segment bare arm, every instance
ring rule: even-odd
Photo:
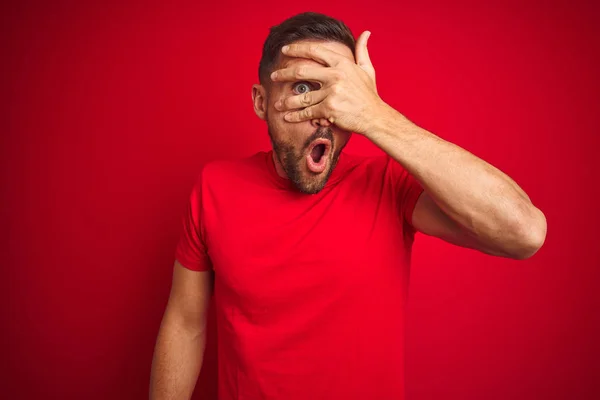
[[[367,136],[377,145],[406,168],[422,185],[425,189],[416,206],[413,215],[413,224],[416,229],[426,234],[439,237],[451,243],[476,249],[489,254],[518,259],[531,257],[544,243],[547,228],[544,214],[533,205],[528,195],[509,177],[498,169],[456,145],[452,144],[417,126],[387,105],[386,112],[373,132]]]
[[[172,286],[169,299],[159,331],[152,363],[150,385],[150,400],[189,399],[193,392],[202,364],[206,338],[206,317],[212,291],[212,274],[208,271],[197,272],[185,268],[179,262],[175,260]]]

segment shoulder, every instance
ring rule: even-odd
[[[343,152],[339,160],[338,164],[341,169],[349,171],[363,170],[367,170],[369,171],[379,169],[381,168],[382,155],[366,155]]]
[[[378,155],[366,156],[357,156],[353,155],[347,159],[347,163],[348,167],[345,174],[346,180],[354,189],[377,192],[381,195],[391,196],[395,202],[403,200],[406,194],[412,193],[421,189],[420,185],[400,163],[387,154],[383,153]]]
[[[384,153],[383,154],[371,155],[366,155],[346,154],[345,164],[347,170],[352,171],[359,172],[364,175],[374,178],[385,178],[383,177],[393,178],[402,175],[405,171],[401,164],[388,155]]]

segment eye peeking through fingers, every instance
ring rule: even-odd
[[[302,81],[303,82],[298,82],[293,84],[292,89],[295,94],[303,94],[313,90],[317,90],[321,88],[319,84],[310,82]]]

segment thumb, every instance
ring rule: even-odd
[[[361,34],[357,40],[355,54],[356,52],[356,62],[359,67],[364,70],[371,79],[373,83],[376,92],[377,92],[376,83],[375,70],[371,62],[367,47],[367,42],[371,34],[371,31],[366,31]]]
[[[374,69],[370,59],[367,47],[367,42],[371,34],[371,31],[366,31],[361,34],[357,40],[355,54],[356,52],[356,63],[362,68],[368,72],[370,72]]]

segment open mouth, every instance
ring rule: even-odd
[[[307,163],[308,169],[312,172],[316,173],[320,173],[324,171],[327,165],[327,161],[331,150],[331,142],[326,139],[316,139],[311,145],[308,150],[307,159]]]
[[[314,163],[318,164],[320,161],[325,152],[326,148],[325,144],[321,143],[314,146],[311,152],[311,156],[313,160]]]

